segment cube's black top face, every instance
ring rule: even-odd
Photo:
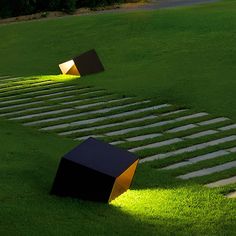
[[[74,162],[103,173],[116,178],[120,175],[137,160],[137,157],[133,154],[127,151],[118,148],[111,145],[95,139],[93,138],[89,138],[70,152],[63,157]]]
[[[77,57],[73,58],[73,60],[81,76],[97,73],[104,71],[104,68],[95,50],[91,50],[89,51],[84,53]]]

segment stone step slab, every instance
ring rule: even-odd
[[[52,93],[52,94],[56,94],[57,93],[53,93],[55,91],[57,91],[66,90],[71,88],[75,88],[75,86],[66,86],[64,87],[56,87],[58,88],[53,87],[49,87],[45,89],[46,88],[40,88],[39,90],[31,92],[25,92],[23,95],[24,96],[28,96],[26,97],[39,94],[44,94],[50,92],[52,92]],[[1,99],[12,99],[17,98],[23,94],[18,94],[16,95],[10,95],[2,97]]]
[[[124,108],[131,107],[137,105],[145,104],[146,103],[150,101],[141,101],[143,102],[138,102],[126,104],[114,107],[106,108],[98,110],[91,111],[85,112],[80,112],[76,114],[66,115],[53,118],[44,119],[37,121],[33,122],[36,124],[41,124],[49,122],[53,122],[63,120],[74,118],[78,118],[79,117],[89,115],[98,114],[109,113],[107,112],[118,110]],[[76,109],[71,109],[67,111],[71,111]],[[19,117],[15,119],[20,119]],[[25,117],[24,118],[25,120]]]
[[[194,134],[183,137],[183,138],[188,139],[193,139],[202,137],[215,134],[219,132],[215,130],[207,130],[205,131],[199,132]]]
[[[223,131],[227,131],[232,129],[236,129],[236,124],[230,124],[232,125],[223,126],[225,127],[218,128],[218,130]]]
[[[36,96],[36,98],[45,98],[54,97],[60,95],[64,95],[70,93],[68,94],[73,93],[76,91],[86,90],[86,91],[89,89],[82,89],[80,90],[76,89],[74,85],[73,87],[74,89],[69,90],[67,91],[63,91],[51,93],[42,95]],[[86,94],[89,92],[85,93]]]
[[[9,95],[17,91],[18,92],[23,92],[32,91],[34,89],[43,88],[44,86],[46,87],[55,86],[55,84],[55,82],[45,81],[40,81],[42,82],[38,82],[28,85],[27,87],[23,87],[23,85],[19,85],[19,84],[9,86],[1,87],[0,86],[0,90],[1,94],[5,96],[9,94]],[[65,83],[61,83],[57,82],[56,85],[62,85]]]
[[[95,103],[82,105],[74,107],[77,109],[82,109],[94,107],[101,105],[108,104],[116,103],[117,102],[121,102],[133,99],[131,97],[129,98],[124,98],[116,99],[112,99],[108,101],[103,101]]]
[[[230,148],[229,151],[233,153],[235,153],[236,151],[236,147],[232,147],[234,148]]]
[[[194,124],[188,124],[183,126],[182,126],[168,130],[167,129],[166,133],[175,133],[179,132],[184,131],[195,128],[198,126]]]
[[[131,142],[136,141],[142,141],[148,139],[159,137],[163,135],[164,134],[158,133],[152,133],[154,134],[149,134],[137,136],[129,138],[126,139],[126,140]]]
[[[68,108],[66,109],[62,109],[50,111],[38,113],[30,115],[22,116],[8,119],[11,120],[22,120],[29,119],[37,117],[40,117],[48,115],[59,114],[71,111],[73,111],[73,109]]]
[[[1,101],[0,104],[3,105],[15,103],[24,102],[32,100],[32,98],[21,98],[17,99],[4,101]]]
[[[8,81],[6,82],[13,81],[18,81],[24,77],[16,77],[2,76],[4,77],[0,77],[1,82],[5,82]]]
[[[232,135],[224,138],[222,138],[204,143],[198,144],[192,146],[179,149],[175,151],[171,151],[166,153],[158,154],[149,157],[143,158],[145,159],[140,160],[140,163],[143,163],[152,161],[156,160],[163,159],[181,154],[186,153],[192,152],[196,151],[201,150],[210,146],[214,146],[220,144],[236,140],[236,135]]]
[[[44,102],[40,101],[36,101],[34,102],[30,102],[22,104],[12,105],[8,106],[0,107],[0,110],[4,110],[2,111],[6,110],[18,108],[26,107],[38,104],[42,104]]]
[[[32,108],[28,108],[28,109],[26,108],[18,111],[14,111],[1,114],[0,113],[0,117],[9,116],[7,117],[14,115],[14,116],[17,115],[27,112],[32,112],[40,110],[49,108],[50,110],[51,106],[49,104],[48,106],[44,106]]]
[[[234,176],[229,178],[218,180],[220,181],[216,181],[205,185],[206,187],[213,188],[225,186],[231,184],[235,184],[236,182],[236,176]]]
[[[170,105],[164,104],[163,105],[153,106],[141,109],[134,110],[126,112],[122,112],[118,114],[95,118],[83,120],[73,122],[69,123],[64,123],[59,125],[44,127],[46,128],[42,128],[42,130],[53,130],[70,127],[82,125],[86,125],[97,122],[102,121],[103,121],[115,118],[123,117],[131,115],[146,112],[144,111],[156,110],[160,109],[164,107],[168,107]],[[24,125],[34,125],[38,123],[33,122],[29,122],[31,123],[27,123]]]
[[[221,117],[219,118],[215,118],[207,121],[199,122],[198,125],[202,126],[209,125],[217,123],[222,122],[229,120],[230,119],[225,117]]]
[[[144,117],[133,119],[127,120],[120,122],[115,123],[111,123],[103,125],[94,126],[87,128],[82,128],[68,131],[59,133],[59,135],[69,135],[78,133],[83,132],[93,131],[107,128],[114,127],[121,125],[131,124],[133,123],[145,121],[149,120],[154,119],[157,117],[153,115],[152,115]]]
[[[230,152],[224,150],[220,150],[215,152],[209,153],[202,155],[186,160],[182,162],[177,163],[167,166],[161,169],[167,170],[171,170],[186,166],[197,163],[201,161],[209,160],[212,159],[223,156],[230,154]]]
[[[203,117],[209,115],[208,113],[204,112],[199,112],[201,113],[197,113],[189,115],[188,115],[174,119],[177,121],[182,121],[192,119]]]
[[[185,180],[197,177],[199,177],[212,174],[218,172],[219,172],[233,168],[235,168],[236,166],[236,161],[232,161],[227,163],[215,166],[210,168],[206,168],[196,171],[192,172],[182,175],[181,175],[176,178],[179,178]]]
[[[181,142],[184,140],[180,138],[173,138],[175,139],[171,139],[167,140],[154,143],[142,146],[141,146],[134,148],[133,148],[128,151],[135,152],[139,151],[141,150],[154,148],[161,147],[168,145],[174,144],[180,142]]]
[[[76,96],[74,95],[69,95],[67,96],[58,97],[54,98],[48,100],[51,101],[57,101],[66,99],[70,98],[74,98]]]
[[[78,99],[71,101],[63,102],[60,104],[65,105],[78,104],[84,102],[82,103],[86,102],[86,104],[93,104],[93,101],[99,99],[109,98],[111,95],[100,95],[102,96],[98,96],[94,98],[90,98]],[[87,103],[88,102],[90,103]]]
[[[227,198],[236,198],[236,191],[234,192],[232,192],[226,195]]]
[[[152,124],[148,124],[148,125],[134,127],[121,130],[110,132],[105,135],[111,136],[120,135],[121,135],[129,133],[135,131],[137,131],[150,128],[154,128],[170,124],[176,123],[180,121],[188,120],[189,119],[201,117],[209,114],[205,113],[196,113],[196,114],[185,116],[170,120],[163,121]]]

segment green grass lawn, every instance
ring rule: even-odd
[[[150,98],[160,103],[167,102],[180,107],[189,107],[197,111],[206,111],[216,115],[227,116],[236,121],[236,84],[235,80],[236,66],[236,0],[227,0],[214,4],[183,8],[155,11],[70,17],[5,25],[0,25],[0,51],[2,56],[0,60],[0,75],[6,74],[28,76],[44,75],[43,80],[49,78],[47,75],[60,73],[56,65],[88,49],[96,48],[104,63],[106,69],[104,73],[78,79],[75,83],[84,86],[88,85],[106,89],[109,92],[115,92],[120,95],[136,95],[137,99]],[[222,194],[235,187],[236,185],[215,189],[208,189],[195,183],[205,183],[205,176],[197,181],[181,181],[174,178],[175,173],[186,173],[184,168],[172,173],[156,170],[168,160],[140,165],[137,171],[132,189],[109,205],[88,202],[67,198],[60,198],[48,195],[61,156],[79,143],[70,139],[57,136],[53,134],[39,132],[35,129],[22,126],[14,121],[7,121],[0,118],[0,235],[204,235],[235,235],[236,229],[235,200],[225,198]],[[235,169],[224,173],[225,177],[233,175]],[[214,162],[222,163],[220,158]],[[209,178],[217,178],[217,174]],[[228,158],[236,159],[233,155]]]

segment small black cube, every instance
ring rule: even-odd
[[[89,138],[67,154],[61,159],[57,173],[50,193],[61,196],[66,196],[84,199],[85,200],[104,202],[110,202],[130,188],[138,162],[138,158],[133,154],[127,151],[118,148],[93,138]]]
[[[78,70],[81,76],[97,73],[104,71],[104,68],[95,50],[93,49],[91,50],[86,52],[74,58],[73,59],[74,62],[76,67]]]
[[[82,76],[88,75],[101,72],[104,71],[104,67],[95,50],[93,49],[75,57],[71,60],[67,61],[58,65],[62,73],[65,74],[73,75]]]

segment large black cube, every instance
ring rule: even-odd
[[[89,138],[64,156],[61,160],[51,191],[52,194],[63,196],[68,196],[87,200],[105,202],[109,202],[113,200],[121,194],[128,190],[131,184],[138,162],[138,158],[133,154],[127,151],[118,148],[93,138]]]

